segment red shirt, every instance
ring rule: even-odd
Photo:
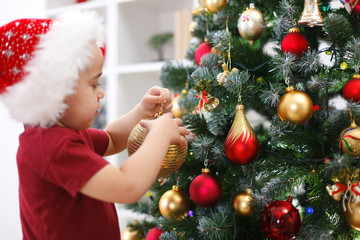
[[[114,204],[97,200],[79,193],[79,189],[99,170],[109,163],[101,157],[105,152],[109,142],[108,136],[103,130],[87,129],[80,131],[62,127],[42,128],[26,126],[19,139],[20,144],[17,155],[17,161],[19,176],[19,196],[21,221],[24,240],[80,240],[84,239],[89,240],[108,240],[120,239],[120,230],[116,210]]]

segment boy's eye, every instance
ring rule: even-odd
[[[91,86],[95,89],[98,87],[100,87],[100,84],[98,83],[94,84]]]

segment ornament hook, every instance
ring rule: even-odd
[[[240,82],[239,90],[238,103],[241,104],[242,104],[242,94],[241,96],[242,89],[242,85]]]
[[[351,121],[351,123],[355,123],[355,118],[356,116],[353,117],[351,111],[350,107],[349,109],[349,113]]]
[[[342,203],[343,207],[343,210],[346,211],[346,206],[345,199],[349,191],[351,191],[351,189],[352,185],[350,181],[349,180],[348,185],[346,191],[345,191]],[[353,194],[350,194],[348,202],[348,207],[350,214],[353,214],[353,210],[351,208],[350,204],[353,196],[351,195]]]
[[[204,162],[205,169],[206,168],[208,168],[209,162],[209,160],[207,158]]]
[[[287,76],[286,75],[285,82],[289,88],[290,82],[290,78],[291,77]]]
[[[155,114],[155,118],[157,118],[161,116],[163,116],[163,105],[166,101],[166,99],[164,99],[161,103],[159,113],[157,113]]]
[[[176,184],[178,187],[179,185],[179,179],[181,178],[177,177]]]
[[[358,75],[360,68],[360,61],[359,61],[355,68],[355,71]]]

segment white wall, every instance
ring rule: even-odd
[[[12,120],[5,106],[0,101],[0,240],[15,240],[22,239],[21,227],[19,214],[18,191],[18,177],[16,163],[16,153],[18,145],[18,135],[22,132],[23,128],[22,124]],[[0,25],[2,25],[18,18],[33,17],[44,17],[45,0],[13,0],[11,1],[2,1],[0,4]]]

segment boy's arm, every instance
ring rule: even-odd
[[[107,149],[104,155],[107,156],[115,154],[120,152],[127,147],[127,141],[131,131],[136,124],[141,120],[143,115],[140,111],[139,105],[138,105],[125,115],[117,119],[108,125],[105,130],[109,136],[109,144]]]

